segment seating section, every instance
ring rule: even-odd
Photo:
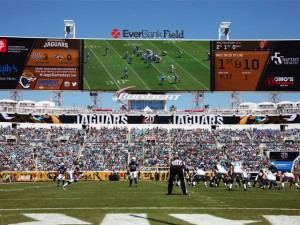
[[[201,128],[192,129],[156,127],[148,128],[108,127],[82,129],[65,127],[54,127],[48,128],[20,128],[0,127],[0,171],[29,171],[33,170],[46,171],[55,171],[60,163],[64,163],[67,167],[71,167],[75,162],[80,164],[82,170],[91,171],[125,171],[131,157],[135,156],[141,164],[141,170],[146,171],[158,167],[168,167],[169,162],[175,155],[179,155],[189,167],[195,168],[201,164],[205,165],[207,170],[211,170],[217,161],[221,161],[228,169],[233,158],[238,158],[244,162],[244,167],[249,171],[257,171],[269,163],[268,152],[273,151],[300,151],[300,129],[292,129],[281,132],[280,130],[266,129],[219,129],[213,130]]]

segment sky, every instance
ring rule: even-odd
[[[299,18],[300,1],[296,0],[218,0],[90,0],[0,0],[0,36],[35,37],[47,37],[64,38],[64,19],[71,19],[75,21],[76,27],[76,38],[111,38],[110,34],[113,28],[136,30],[146,29],[151,30],[184,30],[185,39],[218,40],[218,29],[221,22],[231,21],[230,34],[230,40],[275,39],[300,39]],[[90,104],[89,92],[63,92],[63,106],[85,107]],[[204,96],[204,103],[212,108],[230,108],[230,92],[215,93],[207,92]],[[179,109],[189,109],[195,107],[191,93],[180,93],[181,97],[176,101],[167,103],[168,108],[172,103]],[[267,92],[244,92],[243,97],[243,102],[262,102],[269,101],[269,96]],[[50,99],[50,93],[46,91],[35,92],[31,91],[23,91],[23,100],[41,101]],[[101,107],[117,109],[121,106],[112,101],[112,93],[103,93]],[[282,101],[300,101],[300,94],[296,92],[282,93]],[[0,99],[8,99],[9,91],[0,91]]]

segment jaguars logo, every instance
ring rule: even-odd
[[[24,70],[21,77],[20,76],[19,84],[25,89],[31,88],[30,87],[30,83],[35,81],[36,80],[36,76],[35,78],[34,73],[29,70]]]

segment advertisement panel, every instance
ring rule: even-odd
[[[0,37],[0,89],[42,90],[78,90],[82,89],[82,74],[81,57],[82,41],[73,39],[35,38],[20,38]]]
[[[131,86],[135,86],[132,91],[211,91],[210,62],[210,41],[188,40],[121,40],[123,39],[111,40],[84,39],[84,82],[83,89],[87,91],[93,90],[110,91],[116,91]]]
[[[300,65],[299,61],[300,57],[300,41],[296,40],[284,40],[282,41],[213,41],[212,47],[213,55],[212,59],[213,61],[212,71],[213,85],[213,90],[218,91],[300,91],[300,80],[299,76],[300,70]]]
[[[70,124],[81,124],[90,125],[103,124],[107,125],[112,124],[166,124],[189,125],[230,125],[241,124],[245,125],[250,124],[289,124],[300,123],[300,115],[269,116],[253,116],[249,115],[245,116],[232,116],[210,115],[209,114],[203,115],[199,115],[195,114],[191,115],[182,114],[172,115],[159,115],[144,113],[146,114],[134,115],[129,115],[122,113],[105,113],[93,114],[95,113],[88,114],[64,115],[66,114],[55,115],[41,114],[37,115],[29,114],[14,114],[0,113],[0,122],[27,123]]]

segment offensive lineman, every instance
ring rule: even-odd
[[[284,182],[286,181],[290,182],[290,188],[292,188],[292,186],[294,183],[298,190],[299,189],[300,189],[299,185],[295,182],[295,177],[293,173],[289,172],[284,172],[286,173],[283,173],[281,177],[281,183],[282,181],[281,185],[283,190],[285,185]]]
[[[130,186],[131,188],[132,184],[133,179],[137,188],[138,185],[137,180],[137,174],[141,172],[140,171],[139,163],[137,162],[135,157],[133,157],[132,156],[131,161],[128,166],[128,170],[130,175]]]
[[[205,178],[206,178],[205,175],[206,175],[205,168],[203,164],[201,164],[199,168],[196,171],[192,181],[192,186],[195,187],[197,181],[198,185],[200,181],[203,181],[205,187],[207,187],[206,181]]]
[[[173,186],[173,182],[175,178],[176,174],[179,177],[181,184],[182,191],[184,195],[188,195],[187,190],[184,175],[185,165],[183,161],[179,160],[179,158],[177,155],[174,160],[174,161],[171,162],[170,167],[170,175],[168,183],[168,191],[167,195],[171,195],[172,193]]]

